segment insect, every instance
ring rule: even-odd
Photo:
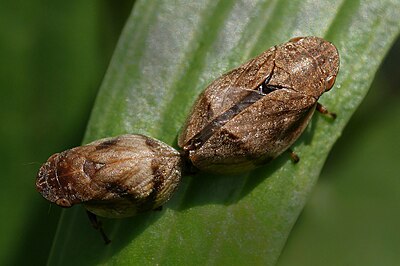
[[[67,150],[53,155],[43,164],[38,173],[36,181],[36,188],[45,199],[62,207],[70,207],[76,204],[83,204],[88,211],[89,216],[95,228],[100,230],[106,242],[109,242],[96,218],[96,215],[111,218],[120,218],[132,216],[138,213],[159,208],[169,200],[179,183],[181,176],[181,160],[179,152],[162,142],[142,135],[122,135],[117,137],[101,139],[88,144]]]
[[[219,173],[231,173],[247,171],[272,160],[290,147],[302,133],[310,120],[315,109],[330,116],[336,116],[317,102],[320,96],[333,87],[339,68],[339,55],[335,45],[321,38],[315,37],[298,37],[280,45],[272,47],[253,59],[233,70],[223,75],[208,86],[201,94],[195,103],[178,140],[178,144],[195,167],[203,171]]]

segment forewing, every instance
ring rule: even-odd
[[[275,51],[274,47],[237,68],[225,74],[209,85],[196,101],[181,133],[178,140],[178,144],[181,148],[194,136],[205,127],[213,120],[225,112],[255,90],[268,76],[271,72],[273,68],[273,58]]]
[[[195,154],[193,159],[197,165],[201,164],[203,168],[210,164],[223,165],[236,164],[251,168],[250,165],[264,162],[274,158],[291,146],[305,128],[313,113],[316,102],[315,98],[304,95],[297,92],[285,89],[281,89],[269,94],[258,101],[242,112],[222,127],[216,132],[212,136]],[[207,155],[208,151],[215,151],[213,156]]]

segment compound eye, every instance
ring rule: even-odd
[[[326,78],[325,83],[325,91],[329,91],[333,86],[335,82],[336,78],[336,76],[330,76]]]
[[[55,201],[55,202],[58,206],[66,208],[71,207],[72,205],[67,199],[63,198],[60,198]]]

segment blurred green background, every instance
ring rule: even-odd
[[[60,212],[59,208],[49,206],[34,189],[35,176],[39,167],[52,153],[76,146],[81,143],[93,103],[122,28],[132,8],[133,1],[112,1],[108,0],[84,1],[57,1],[45,0],[24,1],[2,0],[0,4],[0,83],[1,123],[0,136],[2,140],[0,158],[2,172],[0,182],[1,189],[0,200],[1,215],[0,224],[0,265],[44,265],[54,236]]]
[[[80,144],[92,105],[122,28],[134,1],[38,1],[20,1],[2,0],[0,4],[0,55],[1,125],[0,136],[2,140],[0,159],[2,171],[0,201],[1,212],[0,227],[0,265],[22,265],[28,262],[32,265],[43,265],[46,261],[56,228],[61,209],[48,205],[34,189],[34,179],[39,166],[53,153]],[[332,151],[313,194],[291,235],[278,265],[393,265],[400,260],[400,228],[400,174],[400,147],[398,137],[400,133],[400,69],[397,65],[400,60],[400,41],[396,42],[378,73],[368,95],[350,122]]]

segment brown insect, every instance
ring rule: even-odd
[[[179,152],[160,141],[141,135],[124,135],[114,138],[101,139],[85,145],[54,154],[48,160],[40,169],[36,181],[36,188],[47,200],[62,207],[68,207],[82,203],[89,212],[89,217],[95,227],[101,231],[105,240],[109,242],[108,238],[104,235],[95,215],[112,218],[119,218],[131,216],[144,211],[160,208],[165,202],[169,200],[179,183],[181,176],[181,161]]]
[[[289,148],[301,134],[310,120],[315,109],[321,112],[336,117],[317,102],[321,95],[333,87],[339,68],[339,57],[337,49],[333,44],[318,37],[300,37],[292,39],[288,42],[271,48],[246,63],[222,76],[210,84],[199,97],[194,105],[178,140],[178,144],[184,151],[192,164],[200,170],[219,173],[232,173],[250,170],[271,160]]]

